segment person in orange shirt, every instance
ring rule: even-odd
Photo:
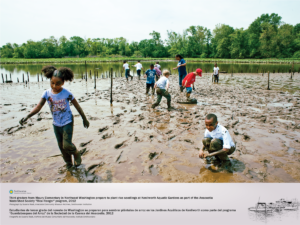
[[[182,83],[182,87],[185,88],[186,88],[186,93],[187,91],[186,95],[187,99],[188,102],[190,100],[190,96],[192,92],[193,89],[192,89],[191,85],[194,84],[194,83],[196,79],[196,75],[200,75],[198,76],[202,77],[202,70],[198,68],[195,72],[192,72],[190,73],[183,79]]]

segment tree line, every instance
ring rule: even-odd
[[[281,17],[277,14],[272,14],[263,14],[251,23],[248,29],[236,28],[223,24],[218,24],[213,31],[203,26],[191,26],[180,33],[167,30],[167,40],[162,40],[159,32],[154,31],[149,34],[152,38],[142,40],[138,42],[133,41],[129,44],[128,40],[122,37],[112,39],[104,38],[84,39],[78,36],[74,36],[68,39],[64,36],[57,39],[53,36],[44,39],[40,41],[29,40],[21,45],[8,43],[0,48],[0,58],[44,58],[81,57],[93,56],[104,57],[118,56],[164,58],[173,57],[176,53],[188,58],[230,58],[234,59],[253,58],[300,58],[300,22],[294,26],[283,22]]]

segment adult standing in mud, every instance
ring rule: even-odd
[[[186,67],[186,63],[182,56],[178,54],[175,57],[178,62],[177,67],[173,68],[173,70],[178,69],[179,77],[179,86],[182,93],[183,91],[182,82],[185,77],[187,74]]]

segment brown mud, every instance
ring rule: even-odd
[[[74,94],[90,121],[89,129],[83,128],[82,120],[75,108],[71,106],[75,119],[73,141],[82,154],[82,165],[75,169],[67,171],[57,145],[52,126],[52,117],[47,103],[39,113],[22,126],[17,122],[28,113],[39,100],[44,90],[49,88],[49,81],[24,84],[4,84],[0,86],[1,90],[1,157],[0,161],[1,175],[1,182],[140,182],[278,182],[300,182],[300,76],[295,75],[292,80],[287,74],[275,74],[271,76],[271,90],[267,90],[267,76],[249,74],[237,75],[221,75],[219,84],[211,84],[211,75],[204,74],[203,78],[196,77],[195,89],[190,98],[197,98],[198,104],[178,104],[177,101],[185,101],[185,92],[179,93],[178,76],[170,76],[173,111],[168,111],[165,97],[160,105],[153,110],[150,105],[156,100],[156,96],[145,95],[145,80],[138,81],[136,77],[127,83],[124,78],[114,78],[113,106],[110,106],[110,79],[97,80],[97,90],[94,89],[93,80],[76,80],[64,85]],[[219,123],[227,127],[238,149],[229,157],[232,163],[232,172],[214,170],[214,166],[206,165],[203,160],[198,158],[198,152],[202,145],[201,141],[205,130],[204,118],[207,113],[215,113],[219,119]]]

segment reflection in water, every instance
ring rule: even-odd
[[[231,159],[231,165],[228,170],[224,168],[219,164],[217,163],[207,164],[200,169],[199,174],[204,182],[230,182],[236,173],[241,173],[244,171],[245,167],[244,163],[240,161],[235,159]]]
[[[105,173],[105,178],[95,174],[96,169],[99,168],[105,164],[103,163],[99,163],[101,164],[97,164],[90,166],[86,169],[84,164],[83,164],[76,168],[72,166],[72,169],[68,170],[62,170],[61,173],[65,173],[66,175],[61,181],[61,182],[66,183],[78,183],[76,182],[83,183],[108,183],[112,182],[112,174],[110,170],[106,170]]]
[[[11,74],[12,81],[16,83],[18,78],[20,82],[23,82],[23,75],[25,80],[29,80],[31,82],[37,82],[37,74],[41,74],[42,67],[46,64],[52,64],[50,63],[45,63],[43,64],[4,64],[0,65],[0,72],[5,78],[5,75]],[[219,70],[229,73],[261,73],[264,71],[268,71],[278,73],[287,73],[291,68],[291,64],[234,64],[218,63]],[[99,78],[103,77],[108,78],[108,72],[112,67],[113,71],[114,77],[118,76],[124,77],[125,75],[122,71],[123,66],[122,62],[109,62],[105,63],[87,63],[87,79],[94,79],[94,74],[98,74]],[[76,79],[82,79],[82,77],[85,77],[86,71],[84,63],[69,63],[64,64],[54,64],[58,68],[62,66],[71,68],[73,71]],[[187,71],[189,72],[193,71],[198,67],[202,69],[204,73],[212,73],[213,69],[214,63],[191,62],[187,62]],[[177,61],[170,61],[166,62],[160,62],[162,69],[167,69],[172,71],[172,74],[178,74],[178,70],[172,70],[170,69],[177,65]],[[142,60],[143,67],[146,71],[149,68],[150,64],[155,63],[150,61],[144,62]],[[131,71],[130,73],[136,76],[136,70],[131,66],[135,64],[135,61],[133,61],[128,63],[131,67]],[[293,69],[297,72],[299,70],[300,66],[299,64],[295,64]],[[7,75],[7,79],[11,78]]]

